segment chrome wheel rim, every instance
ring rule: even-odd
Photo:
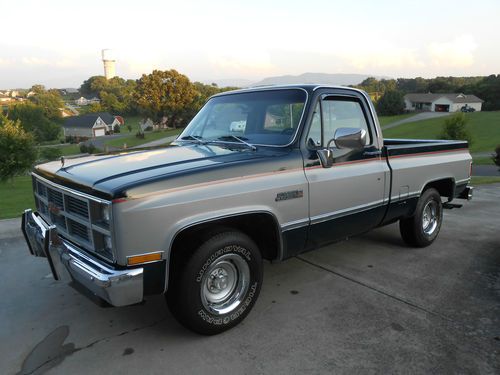
[[[438,212],[438,205],[436,201],[432,200],[425,205],[422,216],[422,228],[424,233],[429,236],[435,232],[438,225],[438,219],[439,221]]]
[[[250,270],[246,261],[239,254],[226,254],[213,261],[207,269],[203,276],[201,283],[201,299],[204,306],[211,314],[220,315],[226,314],[236,309],[242,302],[245,295],[248,290],[250,279]]]

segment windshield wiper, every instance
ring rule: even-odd
[[[188,135],[178,139],[181,141],[195,141],[195,143],[200,144],[205,144],[208,142],[201,137],[202,136],[192,135]]]
[[[256,146],[252,144],[247,142],[243,139],[234,135],[226,135],[218,138],[219,140],[230,139],[234,139],[241,143],[245,145],[254,151],[258,149],[257,148]]]

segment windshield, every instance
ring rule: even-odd
[[[244,141],[249,144],[264,145],[274,145],[278,146],[290,144],[297,130],[305,105],[306,93],[302,90],[289,89],[285,90],[275,90],[241,93],[211,98],[207,103],[193,119],[177,140],[192,141],[215,141],[236,143]]]

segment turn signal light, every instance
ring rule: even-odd
[[[162,256],[162,252],[158,252],[156,253],[152,253],[134,256],[128,257],[127,261],[128,265],[135,265],[139,264],[144,263],[161,260]]]

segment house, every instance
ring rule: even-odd
[[[89,105],[95,103],[99,103],[100,101],[100,99],[94,96],[95,97],[86,97],[82,96],[74,101],[76,105],[84,106]]]
[[[143,119],[139,124],[139,126],[142,132],[147,131],[145,130],[152,129],[154,126],[154,124],[152,120],[148,118],[147,119]]]
[[[75,88],[64,88],[59,90],[60,94],[63,95],[78,94],[79,92],[79,90]]]
[[[67,117],[63,125],[63,129],[65,138],[68,137],[91,138],[105,135],[109,133],[113,132],[114,126],[120,124],[118,120],[112,115],[106,112],[102,113],[94,113],[78,116]]]
[[[0,94],[0,103],[6,103],[11,101],[12,99],[11,97],[4,94]]]
[[[441,94],[425,93],[411,93],[404,96],[405,108],[409,111],[413,111],[417,110],[437,112],[454,112],[461,111],[462,107],[466,107],[475,111],[481,111],[482,105],[484,101],[474,95],[467,95],[460,93]]]

